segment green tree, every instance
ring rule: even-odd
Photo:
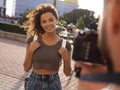
[[[67,22],[64,20],[60,20],[57,25],[64,27],[66,26]]]
[[[77,23],[77,25],[76,25],[78,29],[79,29],[83,30],[85,25],[83,19],[82,15],[78,20]]]
[[[84,27],[88,27],[90,29],[95,28],[93,29],[97,29],[97,28],[96,24],[98,20],[94,17],[94,11],[92,11],[85,9],[75,9],[70,12],[64,14],[62,18],[69,24],[70,23],[74,23],[72,24],[76,25],[77,21],[79,18],[79,17],[83,17],[84,25]]]
[[[64,14],[63,16],[65,21],[68,21],[66,22],[76,24],[78,19],[79,19],[80,16],[83,16],[81,17],[86,16],[86,18],[89,18],[90,15],[93,15],[90,13],[93,13],[94,16],[94,12],[86,9],[75,9],[70,12]]]

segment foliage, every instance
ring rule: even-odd
[[[78,20],[77,23],[77,25],[76,25],[78,29],[79,29],[83,30],[84,28],[84,23],[82,15]]]
[[[64,27],[66,26],[67,22],[63,20],[60,20],[57,25]]]
[[[91,14],[88,18],[88,16],[84,16],[84,19],[85,27],[88,27],[86,28],[97,30],[97,26],[98,18],[96,18],[92,15]]]
[[[91,11],[84,9],[75,9],[70,12],[64,14],[63,16],[65,21],[68,21],[66,22],[76,24],[78,19],[79,19],[80,16],[85,16],[83,15],[89,16],[91,14],[89,13],[94,11]]]
[[[26,31],[25,31],[23,27],[22,29],[22,27],[17,25],[11,24],[0,23],[0,30],[4,31],[9,32],[20,34],[22,34],[26,35]]]
[[[62,18],[64,18],[65,21],[69,24],[70,23],[74,23],[72,24],[76,25],[77,21],[79,18],[79,17],[83,17],[84,25],[84,26],[89,28],[90,29],[95,28],[93,29],[97,29],[97,28],[96,24],[97,20],[94,16],[94,12],[86,9],[75,9],[70,12],[64,14]]]

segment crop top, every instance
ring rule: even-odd
[[[62,59],[59,53],[58,52],[58,51],[62,44],[62,39],[59,40],[55,45],[49,46],[44,43],[41,37],[38,37],[38,42],[40,43],[40,47],[34,51],[32,58],[32,64],[33,68],[38,69],[53,70],[58,70],[59,68],[60,63]],[[69,52],[71,50],[71,46],[69,42],[67,40],[66,44],[66,48]],[[31,38],[30,36],[27,40],[27,44],[30,44],[33,40],[33,35]]]

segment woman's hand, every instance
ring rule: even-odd
[[[36,49],[40,47],[40,43],[36,40],[30,43],[30,49],[29,47],[30,51],[31,52],[33,53]]]
[[[61,47],[58,51],[58,52],[62,57],[64,60],[68,60],[69,57],[67,49],[63,47]]]
[[[40,43],[36,40],[32,42],[31,41],[30,45],[27,45],[26,50],[26,52],[24,64],[23,67],[24,65],[24,70],[27,72],[31,69],[32,65],[32,56],[34,51],[39,47],[40,47]]]
[[[58,50],[58,53],[62,56],[64,64],[64,72],[66,76],[69,76],[71,73],[71,58],[70,60],[71,55],[71,51],[68,51],[66,48],[62,47]]]

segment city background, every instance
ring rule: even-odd
[[[82,30],[97,30],[98,21],[99,19],[99,14],[96,18],[95,13],[96,12],[91,10],[85,9],[81,9],[79,4],[79,0],[33,0],[0,0],[0,65],[0,90],[24,90],[24,78],[30,73],[25,73],[23,70],[23,64],[25,52],[25,46],[26,36],[27,38],[26,32],[22,27],[23,22],[26,20],[26,14],[27,14],[38,5],[40,4],[47,3],[53,4],[57,9],[60,16],[59,22],[57,26],[56,27],[56,31],[59,36],[67,40],[71,43],[72,46],[73,42],[73,39],[76,32]],[[74,75],[73,75],[69,85],[67,86],[65,86],[69,78],[65,77],[64,73],[62,71],[62,65],[60,69],[60,74],[63,90],[76,90],[77,85],[77,81]],[[74,70],[74,63],[72,59],[72,67]],[[86,1],[86,7],[88,3]]]

